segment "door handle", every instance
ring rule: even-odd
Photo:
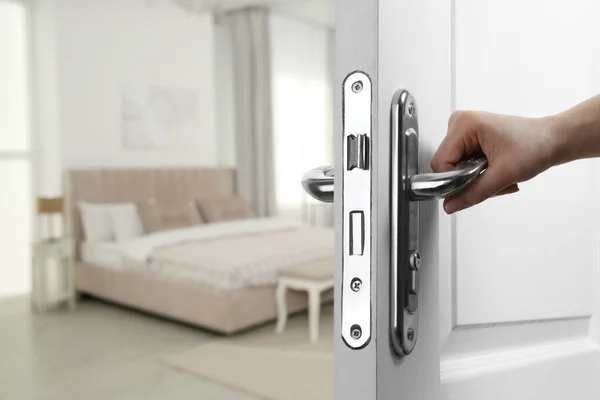
[[[450,171],[438,173],[429,173],[417,174],[410,176],[410,198],[414,201],[419,201],[444,198],[458,192],[467,186],[478,177],[481,172],[487,168],[488,159],[484,156],[475,156],[460,162]],[[306,192],[316,199],[323,202],[329,203],[333,203],[334,199],[334,165],[328,165],[312,169],[306,172],[302,178],[302,184]]]
[[[390,330],[392,347],[398,356],[405,357],[413,351],[416,344],[418,332],[418,304],[419,282],[421,264],[427,262],[426,255],[422,261],[419,246],[419,202],[447,197],[462,190],[470,184],[487,168],[488,160],[483,155],[468,158],[460,162],[450,171],[438,173],[419,173],[418,159],[419,149],[419,133],[416,102],[413,96],[406,90],[397,90],[393,97],[391,111],[391,188],[390,209],[391,319]],[[358,281],[368,288],[370,281],[362,280],[354,276],[364,265],[370,267],[368,252],[363,254],[363,247],[369,238],[371,219],[368,211],[371,197],[370,154],[370,83],[364,74],[357,72],[348,76],[344,83],[343,138],[343,167],[341,171],[343,211],[342,237],[344,241],[342,288],[342,303],[351,307],[342,306],[342,325],[350,328],[350,332],[342,332],[345,343],[353,349],[362,348],[368,341],[361,332],[361,325],[354,321],[368,321],[369,307],[361,302],[371,301],[369,296],[358,299],[352,292],[362,291],[351,285]],[[308,170],[302,177],[302,184],[306,192],[319,201],[330,203],[334,202],[334,166],[330,165]]]
[[[429,173],[417,174],[410,177],[410,196],[411,200],[418,201],[436,199],[441,199],[449,196],[462,190],[472,182],[487,168],[488,162],[487,158],[482,155],[480,156],[474,156],[460,162],[450,171],[438,173]]]
[[[317,200],[328,203],[333,203],[334,199],[334,165],[329,165],[327,166],[323,166],[309,170],[302,176],[302,185],[305,191]]]

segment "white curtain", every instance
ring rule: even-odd
[[[223,17],[230,31],[233,56],[234,92],[235,101],[236,157],[238,193],[249,200],[257,216],[262,217],[276,214],[273,141],[271,105],[271,60],[269,34],[269,17],[268,10],[262,7],[251,7],[226,13]]]
[[[299,218],[312,225],[333,226],[333,205],[318,202],[305,194],[300,184],[301,175],[308,169],[333,162],[333,66],[334,62],[333,33],[331,29],[273,13],[270,20],[272,57],[273,87],[273,105],[277,203],[280,215]]]
[[[326,42],[326,55],[325,72],[327,75],[326,106],[329,106],[329,111],[324,113],[322,122],[324,126],[324,153],[325,159],[319,163],[328,164],[333,163],[334,154],[333,117],[334,104],[333,91],[333,84],[335,77],[335,35],[332,29],[319,28],[325,32]],[[314,201],[309,195],[304,194],[302,208],[302,218],[304,222],[314,226],[334,226],[334,209],[333,205]]]
[[[24,1],[0,1],[0,182],[2,182],[2,191],[0,198],[0,298],[21,295],[29,292],[31,288],[30,264],[31,256],[30,241],[36,236],[33,230],[32,187],[35,182],[32,178],[33,167],[32,163],[30,95],[29,88],[30,83],[29,32],[28,28],[30,24],[28,6]]]

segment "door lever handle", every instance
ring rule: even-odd
[[[329,165],[327,166],[323,166],[309,170],[302,176],[302,185],[305,191],[317,200],[328,203],[333,203],[334,199],[334,165]]]
[[[470,158],[460,162],[450,171],[438,173],[431,173],[415,174],[410,177],[410,189],[409,194],[412,201],[419,201],[444,198],[453,194],[461,190],[467,186],[472,182],[487,168],[488,162],[486,156],[479,156]],[[302,178],[302,184],[306,192],[316,199],[323,202],[330,203],[334,202],[334,165],[329,165],[312,169],[306,172]]]
[[[418,201],[445,198],[463,189],[476,179],[487,167],[488,161],[484,155],[467,159],[460,162],[450,171],[438,173],[426,173],[413,175],[410,179],[410,196],[412,201]]]

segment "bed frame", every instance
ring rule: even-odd
[[[81,293],[172,319],[203,327],[220,333],[231,334],[276,318],[275,286],[269,286],[229,291],[211,291],[192,283],[165,281],[139,271],[127,270],[115,270],[83,263],[77,255],[76,270],[76,290]],[[79,245],[84,238],[77,204],[81,201],[104,203],[145,201],[152,198],[160,202],[165,201],[211,198],[235,194],[236,183],[235,170],[228,168],[205,168],[201,169],[135,170],[75,170],[67,173],[67,226],[79,249]],[[287,299],[289,313],[307,309],[306,294],[291,291]],[[330,300],[332,296],[324,296],[324,301]],[[324,260],[320,262],[332,262],[332,260]]]

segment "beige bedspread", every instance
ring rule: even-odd
[[[217,290],[229,290],[275,284],[278,270],[286,267],[332,258],[334,250],[334,235],[332,229],[303,227],[271,232],[248,233],[206,240],[188,241],[157,248],[150,253],[148,268],[154,274],[163,278],[198,282]]]

